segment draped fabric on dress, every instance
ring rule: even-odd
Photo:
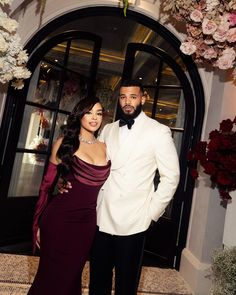
[[[39,214],[36,209],[36,216],[39,221],[40,233],[40,258],[39,267],[34,281],[30,289],[28,294],[33,295],[81,295],[81,276],[83,268],[88,257],[93,240],[96,228],[96,203],[99,190],[109,175],[110,167],[110,162],[103,166],[99,166],[88,163],[75,156],[74,157],[71,172],[66,179],[71,182],[72,186],[68,193],[60,194],[56,195],[47,205],[45,209],[39,207],[42,214],[39,218]],[[47,199],[47,196],[43,196],[41,191],[40,199]],[[48,195],[48,187],[46,186],[45,195]],[[39,204],[47,202],[43,202],[39,200]],[[37,227],[36,220],[34,226]]]

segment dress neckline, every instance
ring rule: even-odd
[[[96,167],[108,167],[106,166],[110,165],[110,160],[108,160],[107,164],[101,165],[99,165],[93,164],[81,159],[81,158],[74,154],[73,156],[78,160],[86,164]]]

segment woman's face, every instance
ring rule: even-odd
[[[91,110],[84,114],[84,115],[81,120],[81,129],[83,129],[90,132],[94,132],[98,130],[101,125],[103,116],[103,111],[102,107],[100,103],[96,103]]]

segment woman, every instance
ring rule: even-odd
[[[105,144],[101,143],[95,138],[102,122],[103,110],[98,98],[91,99],[87,98],[80,101],[69,116],[65,130],[63,132],[64,136],[57,140],[53,147],[47,171],[40,186],[40,193],[36,208],[33,227],[34,235],[34,244],[39,245],[39,234],[40,236],[40,258],[39,267],[36,276],[28,294],[41,295],[77,295],[81,294],[81,279],[82,271],[88,256],[94,236],[96,228],[96,203],[99,190],[109,175],[110,165],[110,161],[107,161]],[[59,194],[48,201],[50,193],[53,189],[56,180],[58,175],[63,176],[65,180],[72,182],[72,187],[66,195]]]

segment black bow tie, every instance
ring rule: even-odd
[[[132,129],[131,128],[135,121],[133,120],[135,119],[120,119],[119,122],[119,127],[121,127],[127,125],[128,129]]]

